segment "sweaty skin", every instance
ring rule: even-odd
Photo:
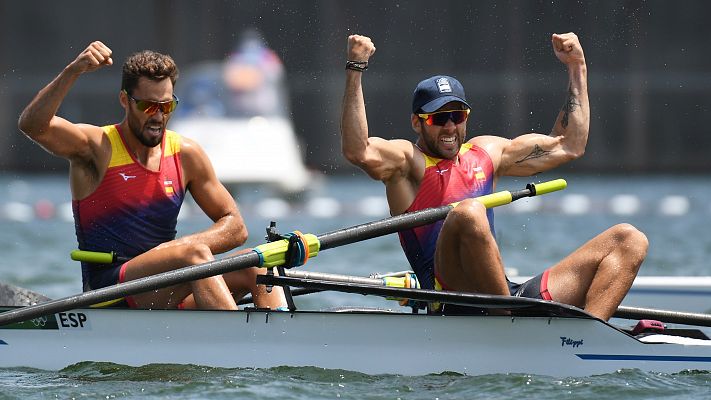
[[[71,122],[57,115],[58,108],[79,76],[113,65],[112,50],[102,42],[94,41],[59,73],[57,77],[41,90],[23,111],[18,122],[19,129],[50,153],[68,160],[70,164],[69,178],[73,200],[82,200],[94,193],[104,178],[112,153],[111,144],[101,127],[89,124]],[[132,280],[190,265],[203,263],[214,259],[214,254],[222,253],[244,244],[247,238],[247,230],[236,203],[218,179],[206,154],[196,142],[182,137],[181,150],[183,190],[189,191],[197,204],[214,223],[207,229],[163,243],[127,262],[125,266],[125,280]],[[155,308],[174,308],[184,301],[183,306],[211,309],[237,309],[233,294],[237,295],[252,292],[257,307],[275,308],[285,305],[280,287],[270,294],[255,285],[254,277],[265,270],[252,268],[132,296],[138,307]],[[159,109],[154,113],[148,114],[136,108],[136,100],[143,100],[160,102],[171,101],[173,97],[173,82],[167,77],[151,79],[142,75],[128,93],[121,90],[117,99],[126,112],[123,121],[118,124],[127,148],[139,164],[149,171],[160,170],[163,153],[160,145],[170,116]]]
[[[573,33],[551,35],[552,48],[557,59],[567,67],[569,81],[565,100],[549,134],[529,133],[510,139],[493,135],[474,136],[467,141],[466,121],[456,125],[450,118],[444,126],[428,125],[416,114],[411,114],[411,126],[416,136],[415,143],[400,139],[388,140],[369,134],[362,84],[363,75],[367,73],[347,69],[341,119],[342,152],[351,163],[361,168],[372,178],[384,183],[391,214],[398,215],[408,210],[420,190],[425,170],[425,155],[456,161],[460,147],[466,142],[484,150],[494,164],[493,188],[500,176],[529,176],[550,170],[583,156],[588,138],[590,118],[587,84],[587,70],[584,53],[578,37]],[[646,236],[629,224],[619,224],[608,229],[581,246],[549,270],[548,289],[554,301],[575,305],[604,320],[611,317],[629,289],[646,255],[648,244]],[[484,207],[476,201],[463,199],[445,219],[437,241],[434,260],[434,272],[445,281],[452,290],[502,295],[510,295],[498,246],[489,226]],[[371,39],[361,35],[350,35],[347,42],[347,60],[369,61],[376,49]],[[439,108],[436,112],[461,109],[462,103],[453,100]]]

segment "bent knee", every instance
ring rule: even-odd
[[[204,263],[215,259],[208,245],[202,244],[190,244],[184,246],[181,253],[183,260],[186,265],[192,265]]]
[[[479,223],[485,221],[488,223],[485,206],[481,203],[473,199],[466,199],[457,204],[449,214],[447,218],[459,222],[468,224],[475,223]]]
[[[647,251],[649,244],[648,240],[645,234],[632,225],[627,223],[621,223],[610,228],[615,241],[626,246],[631,246],[638,250],[645,252]]]

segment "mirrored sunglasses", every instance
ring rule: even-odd
[[[159,102],[155,101],[143,100],[139,100],[130,95],[127,91],[123,90],[130,99],[134,101],[138,110],[143,112],[148,115],[153,115],[159,110],[161,110],[163,114],[169,114],[173,112],[177,107],[179,101],[178,96],[172,95],[173,99],[171,100]]]
[[[447,121],[451,120],[455,124],[459,124],[463,122],[467,119],[471,109],[465,109],[463,110],[457,110],[441,111],[430,113],[417,114],[420,118],[424,119],[426,124],[430,126],[434,125],[438,126],[442,126],[446,125]]]

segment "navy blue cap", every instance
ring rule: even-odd
[[[453,101],[457,101],[463,103],[467,108],[471,108],[466,100],[464,89],[460,82],[455,78],[441,75],[437,75],[426,79],[420,82],[417,86],[414,92],[412,106],[412,112],[417,113],[421,112],[426,113],[430,113],[435,111],[447,103]]]

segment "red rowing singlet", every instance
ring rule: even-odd
[[[482,148],[475,146],[470,143],[466,143],[461,146],[458,156],[458,160],[439,159],[423,154],[425,158],[425,172],[414,201],[406,211],[411,212],[433,207],[437,207],[470,198],[492,193],[493,187],[493,164],[489,156]],[[401,245],[422,287],[428,289],[434,289],[434,257],[436,242],[444,220],[432,224],[403,231],[399,233]],[[488,209],[487,214],[490,226],[493,232],[493,223],[494,217],[492,209]]]
[[[113,251],[121,256],[134,257],[160,244],[174,239],[176,234],[177,217],[184,198],[180,153],[181,137],[175,132],[166,130],[161,146],[162,156],[159,171],[150,171],[139,163],[128,150],[118,125],[110,125],[102,128],[111,143],[112,151],[110,162],[102,181],[94,192],[82,200],[73,200],[73,210],[77,240],[81,250],[108,252]],[[82,276],[85,289],[89,288],[97,289],[90,284],[93,273],[116,266],[82,263]]]

